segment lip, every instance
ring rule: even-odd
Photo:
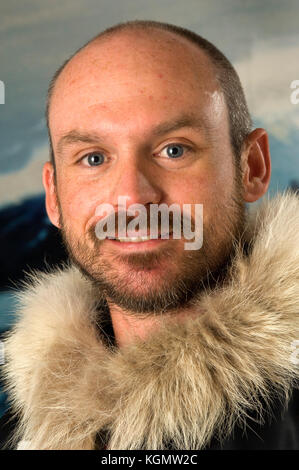
[[[150,233],[146,232],[140,232],[139,230],[137,235],[136,232],[131,232],[127,231],[125,236],[129,238],[135,238],[150,237]],[[172,232],[163,232],[163,235],[168,235],[168,238],[170,238],[172,234]],[[161,237],[161,233],[158,234],[158,239],[162,238]],[[121,237],[121,238],[125,238],[125,237]],[[117,237],[118,236],[114,237],[117,238]]]
[[[141,251],[147,249],[152,249],[157,247],[161,245],[166,242],[169,242],[172,238],[172,234],[169,234],[169,237],[166,239],[160,239],[162,238],[147,240],[148,241],[132,242],[128,241],[128,242],[125,241],[121,242],[117,240],[107,239],[106,238],[105,242],[110,244],[122,250]]]

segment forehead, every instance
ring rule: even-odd
[[[67,65],[57,81],[51,100],[49,119],[52,138],[74,128],[89,126],[97,120],[103,122],[112,120],[116,126],[119,117],[120,129],[124,124],[124,120],[142,124],[149,121],[151,116],[155,122],[160,119],[166,119],[172,114],[192,112],[202,114],[203,119],[222,119],[225,108],[223,96],[216,78],[215,68],[208,57],[199,47],[176,35],[162,31],[154,31],[150,33],[136,32],[123,32],[95,42],[79,52]]]

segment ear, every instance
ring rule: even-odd
[[[241,161],[243,180],[243,193],[244,201],[249,202],[254,202],[263,196],[269,187],[271,174],[271,160],[269,148],[269,144],[267,132],[263,129],[259,128],[251,132],[247,138],[244,151],[242,152]]]
[[[55,178],[53,164],[50,162],[45,162],[43,169],[43,184],[45,189],[46,195],[46,208],[48,216],[51,221],[57,228],[61,228],[59,222],[59,208],[57,199]]]

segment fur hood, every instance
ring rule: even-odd
[[[19,319],[5,342],[7,361],[5,368],[6,382],[14,410],[22,417],[15,439],[30,440],[29,449],[94,449],[96,436],[99,431],[106,431],[109,436],[109,449],[162,449],[171,440],[175,449],[200,449],[206,446],[213,436],[221,440],[231,433],[235,424],[243,426],[252,412],[263,419],[273,397],[286,405],[299,375],[298,365],[291,359],[292,341],[299,340],[299,197],[287,190],[272,199],[266,199],[253,211],[249,212],[246,233],[250,249],[246,256],[239,245],[225,286],[205,292],[197,302],[200,313],[198,318],[188,319],[182,324],[166,323],[144,342],[140,340],[119,349],[107,347],[99,334],[101,315],[97,310],[100,299],[95,287],[73,265],[51,273],[35,273],[24,291],[19,293]]]

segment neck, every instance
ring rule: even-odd
[[[108,302],[113,329],[114,331],[115,341],[118,347],[122,347],[133,343],[139,340],[144,341],[152,334],[159,330],[164,322],[169,323],[173,321],[180,322],[187,318],[198,316],[199,312],[198,306],[190,306],[183,309],[179,309],[175,311],[159,314],[149,314],[141,316],[125,311],[116,305]]]

